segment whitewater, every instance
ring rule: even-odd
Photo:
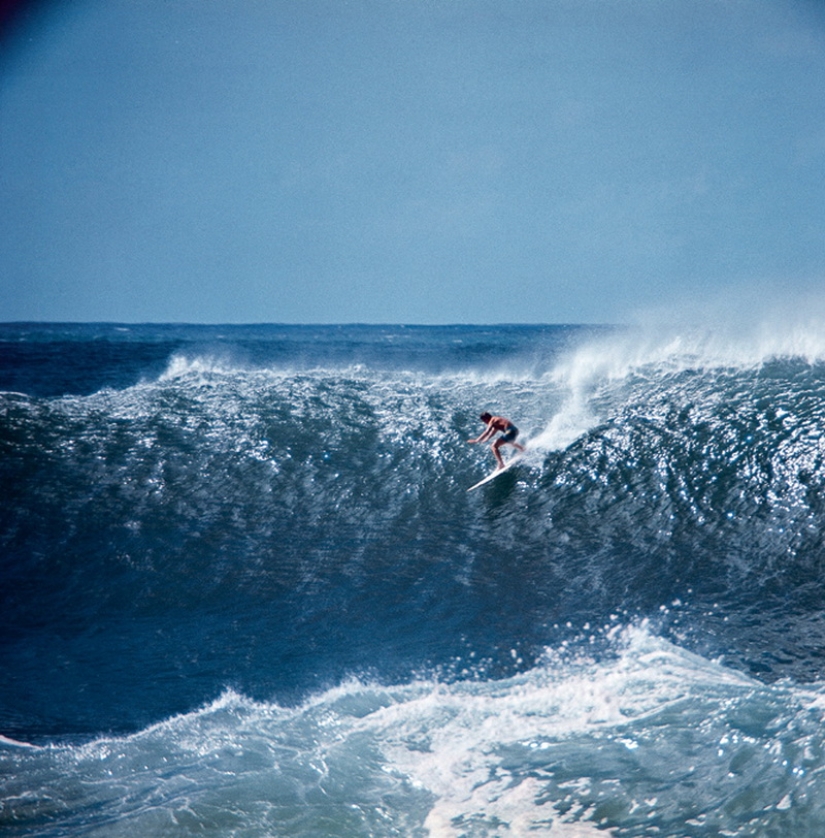
[[[740,331],[551,326],[208,326],[97,324],[0,324],[0,831],[11,836],[552,836],[819,836],[825,833],[825,576],[825,341],[815,328]],[[484,409],[512,418],[529,450],[521,463],[473,493],[465,491],[495,466],[488,446],[468,445]]]

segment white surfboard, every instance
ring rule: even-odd
[[[23,748],[26,748],[40,750],[41,747],[22,741],[13,739],[4,735],[0,735],[0,745],[5,745]]]
[[[505,464],[504,468],[499,468],[487,476],[477,483],[470,487],[467,491],[471,491],[491,481],[495,478],[509,470],[514,465],[523,459],[524,454],[519,454]]]

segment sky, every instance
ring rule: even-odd
[[[825,4],[812,0],[58,0],[21,5],[0,37],[0,320],[255,323],[625,323],[652,309],[671,309],[724,299],[732,309],[812,298],[825,284]]]

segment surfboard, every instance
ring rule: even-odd
[[[491,481],[495,478],[509,470],[514,465],[522,459],[524,455],[518,455],[508,462],[507,462],[503,468],[499,468],[485,477],[480,481],[469,488],[467,491],[471,491]]]
[[[13,739],[4,735],[0,735],[0,745],[5,745],[40,750],[41,747],[22,741]]]

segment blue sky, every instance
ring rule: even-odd
[[[370,323],[629,322],[650,309],[673,310],[721,298],[738,307],[817,295],[825,277],[825,5],[812,0],[370,0],[68,0],[37,5],[0,44],[0,320]]]

